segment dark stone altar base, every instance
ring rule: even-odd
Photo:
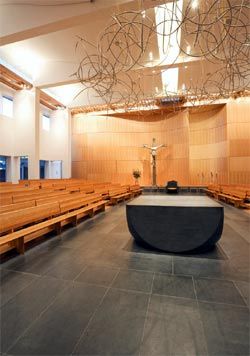
[[[180,253],[195,252],[201,252],[212,248],[220,238],[223,230],[224,211],[222,206],[206,196],[166,196],[152,195],[150,196],[142,196],[127,204],[126,208],[128,227],[130,232],[137,242],[156,249],[168,252]]]

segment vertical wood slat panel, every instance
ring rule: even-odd
[[[142,172],[141,185],[151,184],[151,164],[149,151],[141,147],[145,143],[150,144],[154,136],[158,143],[166,143],[168,147],[158,151],[157,158],[157,174],[158,184],[165,184],[167,180],[174,179],[178,180],[179,184],[208,184],[213,183],[250,184],[250,167],[248,159],[250,155],[250,109],[249,100],[241,102],[233,101],[222,107],[195,113],[188,111],[165,115],[155,115],[143,117],[132,116],[131,114],[127,117],[96,117],[79,114],[73,117],[72,131],[72,175],[79,178],[110,181],[124,183],[133,183],[132,170],[139,168]]]
[[[190,163],[190,184],[200,184],[205,185],[213,183],[227,183],[227,165],[226,165],[228,153],[227,136],[227,114],[226,105],[209,111],[194,114],[190,114],[190,149],[189,153]]]
[[[230,101],[228,105],[228,133],[229,155],[229,184],[250,184],[250,103],[249,99],[245,98],[240,100],[239,102],[235,101]]]
[[[134,183],[132,173],[133,169],[139,169],[142,173],[141,184],[146,185],[151,185],[151,159],[149,151],[143,148],[143,144],[151,144],[153,136],[158,143],[166,143],[168,147],[160,150],[157,157],[158,173],[158,184],[163,184],[175,175],[182,184],[188,183],[188,155],[189,149],[188,112],[184,112],[167,117],[152,115],[152,117],[130,117],[126,119],[117,117],[92,117],[84,115],[78,115],[73,118],[72,154],[72,174],[78,176],[83,175],[89,179],[114,181],[119,181],[123,184]],[[184,172],[182,167],[187,167]],[[81,166],[79,162],[85,163]],[[181,160],[182,164],[177,162]]]

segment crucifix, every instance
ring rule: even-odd
[[[145,144],[143,144],[143,148],[145,148],[149,149],[151,154],[152,160],[152,185],[154,186],[158,185],[156,183],[156,160],[157,150],[162,147],[168,147],[164,144],[162,144],[157,146],[156,144],[156,140],[154,137],[152,141],[152,146],[150,147],[149,145]]]

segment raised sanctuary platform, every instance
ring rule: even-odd
[[[137,242],[145,244],[149,247],[158,249],[163,251],[176,253],[207,249],[211,248],[220,238],[223,230],[224,212],[224,207],[213,200],[205,196],[172,196],[148,195],[138,197],[126,205],[126,210],[128,227],[130,232]]]

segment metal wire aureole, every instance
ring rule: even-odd
[[[226,98],[240,94],[249,93],[249,57],[250,45],[249,22],[249,5],[247,0],[216,0],[210,1],[200,0],[198,7],[194,10],[193,1],[184,1],[181,8],[179,1],[175,0],[170,8],[169,3],[158,7],[164,10],[164,19],[156,25],[155,20],[144,11],[128,11],[113,15],[110,22],[99,36],[97,44],[93,45],[83,38],[79,38],[77,42],[77,48],[83,50],[83,57],[75,74],[74,74],[83,85],[83,90],[92,89],[107,107],[114,109],[122,106],[126,110],[132,110],[152,104],[159,95],[152,93],[145,93],[143,82],[145,78],[145,71],[148,65],[145,61],[145,55],[157,41],[157,37],[162,38],[164,58],[157,62],[157,69],[166,62],[173,67],[180,56],[184,61],[192,58],[213,64],[215,69],[197,82],[189,84],[183,91],[160,93],[165,97],[170,97],[184,95],[186,100],[192,103],[203,100],[210,101],[220,98]],[[169,52],[173,35],[179,48],[175,58],[169,63]]]

